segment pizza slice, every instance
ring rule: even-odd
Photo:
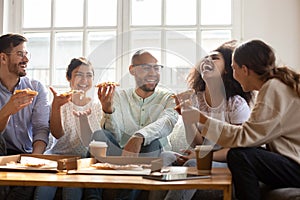
[[[132,164],[120,165],[108,163],[98,163],[90,165],[94,168],[101,170],[136,170],[138,171],[143,170],[143,166],[141,165]]]
[[[63,93],[60,95],[65,96],[74,94],[78,94],[83,95],[84,93],[84,91],[82,90],[75,90],[73,89],[71,90]]]
[[[120,84],[116,82],[110,81],[106,82],[103,82],[96,85],[96,87],[100,87],[113,86],[120,86]]]
[[[25,89],[15,90],[14,93],[15,94],[23,92],[26,92],[27,94],[34,95],[34,96],[38,95],[38,92],[30,89],[31,88],[27,88]]]

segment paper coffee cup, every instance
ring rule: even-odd
[[[91,156],[96,157],[106,157],[107,144],[105,142],[97,141],[92,141],[91,143],[90,141],[89,147],[91,155]]]
[[[213,150],[212,152],[213,146],[211,145],[198,145],[195,147],[195,151],[196,157],[198,174],[200,175],[204,174],[203,175],[211,174],[212,163],[213,155]]]

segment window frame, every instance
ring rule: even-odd
[[[53,27],[53,21],[51,21],[51,28],[22,28],[23,20],[23,0],[18,1],[14,0],[0,0],[0,5],[2,4],[3,11],[0,17],[2,24],[1,28],[3,33],[8,32],[28,33],[33,32],[43,32],[47,30],[50,32],[50,50],[49,73],[50,86],[55,78],[54,55],[54,33],[57,31],[62,31],[66,30],[71,31],[83,31],[83,42],[82,55],[77,56],[87,56],[87,36],[89,31],[116,31],[116,55],[121,55],[125,52],[129,52],[131,50],[130,43],[130,35],[121,33],[146,29],[161,30],[161,47],[164,48],[166,44],[166,31],[170,30],[174,30],[178,31],[183,30],[196,30],[196,41],[201,41],[201,31],[205,30],[220,29],[226,29],[231,31],[231,37],[241,42],[243,34],[242,13],[243,12],[242,8],[243,0],[231,0],[232,23],[229,25],[224,25],[204,26],[199,24],[200,18],[200,9],[199,2],[202,0],[196,0],[197,4],[197,24],[193,25],[177,26],[173,25],[171,26],[165,25],[165,14],[164,12],[166,1],[162,0],[162,11],[164,14],[162,16],[162,25],[156,26],[130,26],[130,7],[131,9],[130,0],[118,0],[117,5],[117,25],[110,27],[87,27],[87,15],[86,8],[87,10],[86,0],[84,0],[84,18],[83,27],[75,27],[63,28]],[[129,70],[125,67],[117,67],[115,73],[116,80],[120,80]],[[130,62],[130,55],[126,56],[123,56],[122,59],[116,61],[116,66],[128,66]],[[197,49],[196,52],[197,57],[196,60],[201,59],[201,49]],[[161,63],[166,63],[166,56],[162,52],[161,57]],[[56,85],[55,87],[63,88],[67,87],[64,85]],[[53,8],[51,11],[51,16],[53,16]],[[168,73],[164,78],[169,75]]]

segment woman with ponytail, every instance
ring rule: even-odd
[[[260,193],[259,182],[261,182],[272,188],[294,187],[299,188],[300,184],[300,94],[299,86],[300,82],[300,75],[287,67],[278,67],[275,63],[275,56],[274,52],[270,46],[260,40],[252,40],[241,44],[234,50],[232,66],[234,78],[240,83],[244,91],[258,90],[257,98],[249,119],[240,126],[232,125],[209,117],[202,113],[198,110],[194,109],[188,113],[182,113],[183,118],[191,114],[198,116],[189,123],[199,123],[204,124],[204,129],[200,134],[207,139],[213,140],[221,146],[231,148],[227,155],[227,163],[232,174],[234,184],[237,198],[245,200],[257,200],[262,198]],[[260,146],[265,145],[266,149]]]

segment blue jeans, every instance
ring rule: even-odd
[[[300,166],[298,163],[291,159],[282,155],[275,153],[259,147],[254,147],[252,148],[234,148],[229,151],[227,155],[227,160],[228,166],[232,174],[234,186],[235,186],[235,193],[238,199],[249,200],[257,200],[261,199],[259,184],[261,182],[268,186],[274,188],[293,187],[300,188]]]
[[[106,130],[100,129],[102,130],[95,131],[92,136],[92,140],[106,142],[108,146],[107,151],[107,155],[110,156],[118,156],[122,155],[122,149],[112,133]],[[159,157],[162,151],[162,147],[158,139],[157,139],[153,141],[148,145],[146,146],[142,146],[139,156],[142,157]]]
[[[107,155],[110,156],[118,156],[122,155],[122,149],[117,141],[111,132],[102,129],[97,131],[93,133],[92,140],[106,142],[108,146],[107,151]],[[146,146],[142,146],[141,150],[139,154],[140,157],[159,157],[161,152],[162,152],[162,147],[158,139],[156,140],[155,140],[150,144]],[[140,190],[123,189],[119,189],[116,198],[116,200],[136,200],[141,192]]]
[[[36,188],[34,196],[34,200],[52,200],[55,198],[56,190],[57,192],[57,187],[44,186],[43,186],[36,187]],[[77,200],[75,199],[81,200],[82,194],[82,188],[62,188],[62,199],[65,200]]]
[[[0,189],[0,199],[11,200],[30,200],[32,199],[35,187],[33,186],[1,186]]]
[[[86,188],[85,187],[83,196],[82,200],[102,200],[102,189],[98,188]]]
[[[31,186],[0,186],[0,199],[13,200],[28,200],[32,199],[33,194],[35,187]],[[4,138],[2,134],[0,134],[0,156],[12,155],[17,154],[23,153],[24,152],[12,151],[7,151],[6,147],[6,143]]]

